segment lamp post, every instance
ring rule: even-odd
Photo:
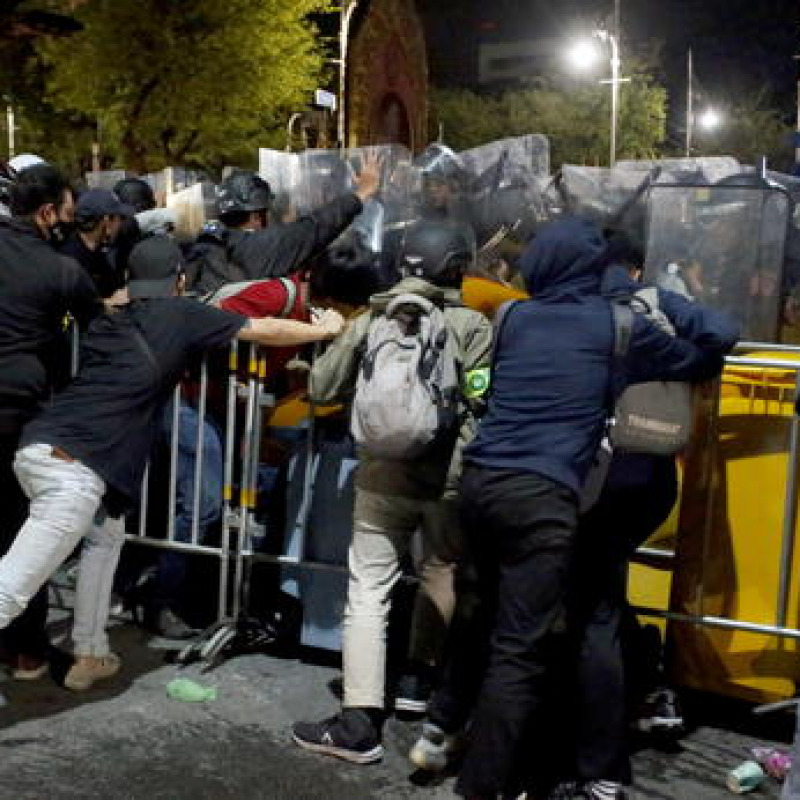
[[[618,119],[619,111],[619,89],[621,81],[620,74],[621,63],[617,36],[605,30],[598,30],[595,35],[602,41],[609,43],[610,51],[611,79],[610,78],[611,92],[610,150],[609,157],[610,167],[614,167],[616,163]]]
[[[339,148],[345,148],[346,126],[347,121],[346,112],[346,96],[347,64],[349,45],[349,36],[352,19],[358,5],[358,0],[349,0],[341,6],[341,18],[339,42],[339,101],[337,121],[337,136]]]
[[[617,37],[607,29],[598,29],[592,32],[593,37],[608,45],[610,56],[611,80],[602,80],[601,83],[608,83],[611,87],[611,106],[609,160],[610,167],[614,167],[616,163],[618,119],[619,113],[619,88],[621,83],[628,82],[630,79],[620,77],[621,62]],[[577,68],[584,69],[592,65],[598,56],[597,48],[589,41],[583,41],[577,43],[571,50],[570,59]]]

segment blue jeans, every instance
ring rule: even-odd
[[[197,443],[200,418],[195,409],[182,403],[179,412],[176,477],[175,542],[191,542],[197,456]],[[203,465],[200,484],[198,542],[204,542],[210,530],[220,518],[223,498],[223,452],[220,434],[212,421],[207,417],[203,424]],[[165,551],[159,557],[156,576],[156,604],[163,607],[171,607],[178,601],[184,588],[187,572],[187,557],[184,553]],[[173,403],[165,407],[162,428],[166,443],[171,443],[173,418]]]

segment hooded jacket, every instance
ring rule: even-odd
[[[601,295],[602,276],[609,265],[607,241],[593,224],[579,218],[565,218],[545,228],[528,248],[521,261],[521,270],[533,299],[518,303],[506,316],[496,342],[489,406],[474,442],[465,451],[465,461],[482,467],[540,474],[579,493],[598,446],[615,392],[622,388],[620,384],[657,380],[700,380],[714,373],[719,363],[718,352],[712,357],[691,341],[670,336],[640,314],[635,316],[622,376],[612,370],[614,330],[610,301]]]
[[[442,308],[448,330],[455,339],[459,356],[459,370],[462,375],[488,366],[491,348],[492,328],[484,316],[461,305],[461,295],[457,289],[442,288],[419,278],[406,278],[387,292],[374,295],[370,300],[370,310],[350,321],[345,332],[332,342],[323,355],[316,360],[311,373],[311,394],[316,403],[326,405],[350,402],[354,394],[360,362],[364,352],[370,322],[384,311],[392,298],[404,294],[416,294],[430,300]],[[475,419],[466,407],[455,451],[433,453],[430,457],[409,462],[387,462],[362,454],[355,482],[360,489],[421,500],[439,499],[446,487],[455,487],[460,469],[460,455],[466,442],[474,436]]]

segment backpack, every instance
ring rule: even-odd
[[[455,346],[441,309],[429,300],[415,294],[402,294],[391,300],[384,313],[370,322],[365,351],[360,364],[352,410],[351,432],[357,444],[373,457],[402,461],[414,459],[440,446],[454,444],[458,429],[458,411],[460,394]]]
[[[630,385],[616,398],[609,433],[609,439],[614,450],[660,456],[673,456],[686,447],[691,437],[693,422],[693,388],[690,383],[670,381],[654,381]],[[635,293],[629,304],[612,303],[615,332],[615,361],[619,362],[627,353],[636,312],[644,314],[652,321],[673,336],[674,329],[658,306],[658,290],[654,287],[646,287]]]

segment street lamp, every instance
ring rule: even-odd
[[[358,0],[350,0],[342,4],[339,43],[339,102],[337,124],[337,135],[339,148],[346,148],[346,95],[347,65],[350,30],[352,19],[358,5]]]
[[[604,28],[599,28],[592,32],[592,36],[599,41],[608,45],[610,58],[611,78],[600,82],[610,84],[611,90],[610,150],[609,155],[610,166],[614,167],[616,163],[618,118],[619,110],[619,90],[620,84],[628,80],[620,77],[621,63],[617,36]],[[575,44],[570,52],[570,60],[575,67],[581,69],[591,68],[598,61],[600,56],[599,49],[593,41],[585,40]]]
[[[723,120],[721,114],[712,107],[708,107],[699,114],[695,115],[695,100],[693,54],[691,48],[687,51],[687,87],[686,110],[687,121],[686,126],[686,156],[691,158],[693,147],[693,138],[695,125],[699,126],[701,130],[708,132],[713,131],[721,125]]]
[[[698,121],[701,128],[706,131],[711,131],[719,127],[722,122],[721,114],[709,106],[699,117]]]

